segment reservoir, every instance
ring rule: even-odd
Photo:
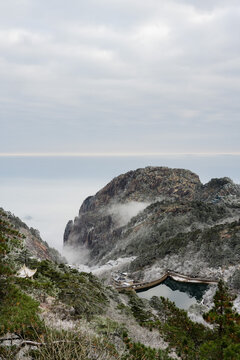
[[[186,310],[192,305],[198,302],[200,302],[209,285],[205,284],[201,284],[187,283],[176,281],[168,277],[168,278],[161,283],[161,284],[146,290],[142,291],[137,291],[138,296],[150,300],[154,296],[158,296],[158,297],[162,296],[169,299],[170,301],[175,302],[176,306],[182,309]]]

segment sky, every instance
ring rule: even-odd
[[[150,165],[186,168],[196,172],[204,183],[212,177],[230,176],[235,182],[240,183],[240,123],[239,119],[240,97],[240,0],[80,0],[7,0],[0,3],[0,205],[23,219],[27,224],[40,230],[43,239],[61,250],[64,227],[68,220],[75,217],[84,198],[95,193],[114,177],[129,170]]]
[[[0,154],[87,154],[122,154],[175,153],[240,154],[239,138],[240,130],[239,112],[240,68],[240,0],[90,0],[86,1],[72,0],[67,1],[61,0],[9,0],[0,2]]]

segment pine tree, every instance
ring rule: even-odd
[[[230,359],[235,360],[240,359],[240,316],[237,312],[233,307],[233,303],[234,297],[229,294],[227,287],[221,279],[218,284],[218,288],[214,297],[214,305],[212,309],[203,316],[206,321],[211,324],[215,327],[213,338],[203,345],[201,348],[202,359],[217,359],[215,360]]]

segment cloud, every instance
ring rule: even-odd
[[[115,223],[118,227],[126,225],[130,220],[146,208],[150,203],[144,202],[140,202],[133,201],[123,204],[117,204],[111,205],[109,209],[108,208],[108,212],[113,218]]]
[[[62,1],[38,2],[22,0],[20,4],[13,0],[0,5],[0,87],[1,151],[37,152],[48,151],[89,152],[89,150],[107,152],[121,151],[124,147],[128,152],[169,151],[239,151],[238,134],[240,129],[238,119],[239,110],[240,70],[239,55],[240,7],[237,1],[223,1],[193,2],[188,0],[148,1],[105,0],[101,2],[90,0],[87,4],[73,0],[68,4]],[[206,150],[206,124],[210,141]]]
[[[29,221],[33,220],[33,217],[30,215],[26,215],[23,217],[23,221]]]
[[[64,246],[62,252],[63,256],[66,258],[68,263],[71,264],[85,264],[88,262],[89,258],[90,251],[86,248],[82,246],[78,246],[76,249],[76,247]]]

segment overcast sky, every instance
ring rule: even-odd
[[[240,0],[95,0],[7,0],[0,3],[0,153],[70,152],[105,153],[123,152],[127,153],[150,152],[183,152],[192,153],[203,152],[240,153],[239,139],[240,129],[239,113],[240,103]]]

